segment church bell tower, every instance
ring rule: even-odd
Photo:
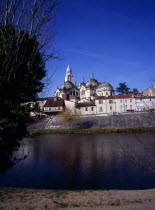
[[[70,82],[71,82],[75,85],[74,79],[72,73],[72,71],[69,65],[68,66],[66,70],[65,82],[69,81]]]

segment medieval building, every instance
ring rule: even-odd
[[[110,96],[114,95],[114,90],[112,86],[106,81],[102,83],[100,83],[94,78],[94,74],[92,73],[90,78],[87,83],[84,82],[84,78],[82,78],[82,82],[77,86],[74,80],[74,78],[70,66],[68,66],[66,70],[66,73],[63,86],[60,88],[56,87],[56,92],[55,90],[54,96],[57,96],[62,98],[65,100],[74,101],[72,102],[89,101],[94,100],[96,96]]]
[[[92,73],[90,78],[86,83],[83,77],[81,83],[77,86],[72,73],[70,66],[68,66],[66,70],[66,74],[64,80],[64,82],[61,88],[57,87],[54,94],[54,97],[42,98],[37,100],[37,104],[38,104],[40,112],[46,114],[52,114],[59,113],[63,111],[67,108],[71,111],[75,110],[82,115],[93,115],[104,116],[116,114],[127,114],[133,112],[137,113],[142,112],[155,112],[155,84],[141,93],[139,93],[136,87],[130,94],[123,94],[115,95],[113,87],[106,81],[102,83],[98,82],[94,77],[94,74]],[[37,113],[31,113],[35,115]]]

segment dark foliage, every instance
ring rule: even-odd
[[[34,37],[30,37],[26,32],[16,30],[9,26],[7,27],[0,27],[0,61],[1,65],[0,72],[0,165],[1,165],[0,169],[3,168],[1,164],[8,163],[6,164],[9,168],[13,163],[10,159],[14,150],[18,148],[20,140],[25,136],[26,132],[25,123],[29,116],[31,110],[31,106],[28,102],[35,100],[37,98],[37,94],[42,90],[44,85],[41,81],[45,74],[44,64],[41,53],[38,50],[38,43]]]
[[[117,92],[120,94],[129,94],[130,92],[130,88],[127,87],[126,82],[122,83],[119,83],[119,85],[116,89],[116,93]]]

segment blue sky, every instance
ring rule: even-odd
[[[51,80],[51,95],[53,93],[57,84],[60,88],[63,83],[66,69],[69,63],[71,66],[75,80],[78,84],[83,76],[87,82],[92,72],[94,73],[95,77],[99,82],[104,82],[106,79],[115,89],[120,82],[126,82],[131,89],[137,87],[139,91],[141,91],[152,85],[155,78],[154,70],[155,71],[155,0],[62,0],[58,7],[58,11],[56,19],[56,35],[53,47],[56,49],[61,60],[49,61],[47,64],[47,70],[54,72],[54,74]]]

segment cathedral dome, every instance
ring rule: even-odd
[[[95,78],[94,80],[94,75],[92,73],[91,78],[92,79],[88,79],[90,80],[86,83],[86,87],[95,87],[99,84],[97,80]]]
[[[109,83],[105,81],[105,82],[99,84],[97,88],[98,89],[109,90],[109,91],[113,90],[113,88]]]

